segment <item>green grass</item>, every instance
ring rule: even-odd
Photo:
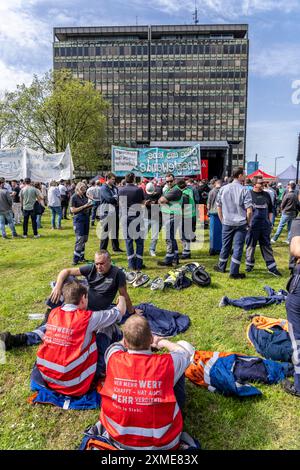
[[[300,403],[298,399],[284,393],[279,386],[259,386],[263,393],[262,398],[248,399],[226,398],[199,388],[187,381],[187,400],[185,429],[200,440],[204,449],[298,449],[300,430]],[[195,253],[194,259],[204,264],[212,275],[212,287],[202,289],[195,286],[180,292],[169,290],[165,292],[151,292],[149,288],[128,289],[134,302],[153,302],[158,306],[180,311],[191,318],[192,324],[188,331],[176,339],[187,339],[199,349],[241,352],[253,355],[254,351],[247,341],[245,333],[248,314],[234,307],[218,308],[219,299],[225,294],[233,298],[245,295],[263,295],[263,285],[268,284],[275,288],[284,288],[288,277],[288,246],[281,242],[276,243],[274,250],[278,266],[284,274],[283,279],[274,278],[267,273],[258,248],[256,269],[245,280],[235,281],[212,270],[217,258],[208,256],[208,231],[205,231],[205,246]],[[54,279],[60,270],[71,265],[74,242],[74,236],[71,221],[64,221],[63,231],[51,231],[48,212],[43,218],[44,228],[40,230],[42,238],[0,240],[0,276],[1,282],[0,331],[22,332],[34,329],[40,322],[27,319],[29,313],[44,312],[45,308],[44,301],[50,291],[49,282]],[[6,364],[0,365],[0,449],[74,449],[80,442],[84,429],[98,420],[99,411],[65,411],[49,406],[31,406],[26,402],[30,394],[29,383],[30,372],[35,359],[36,347],[11,350],[6,353]],[[152,277],[165,273],[165,269],[156,267],[157,258],[150,258],[147,249],[145,258],[146,272]],[[87,247],[86,256],[91,260],[99,244],[93,227]],[[273,317],[286,317],[285,305],[269,307],[261,312]],[[126,267],[125,253],[114,257],[114,263]],[[159,258],[164,256],[164,242],[160,240],[158,252]]]

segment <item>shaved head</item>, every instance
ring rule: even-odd
[[[125,323],[123,329],[125,344],[128,349],[137,350],[143,350],[149,348],[153,340],[153,338],[148,321],[143,317],[135,314],[131,315]]]

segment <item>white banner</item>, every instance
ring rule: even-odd
[[[70,148],[68,143],[65,152],[49,154],[27,148],[11,149],[4,149],[0,150],[0,177],[4,177],[6,180],[10,180],[14,179],[19,180],[28,177],[35,182],[47,182],[53,180],[59,181],[60,179],[69,180],[73,179],[74,168]]]

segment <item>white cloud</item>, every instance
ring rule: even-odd
[[[217,15],[217,16],[233,20],[243,16],[253,16],[260,13],[266,12],[277,11],[285,13],[289,13],[293,11],[300,10],[300,6],[298,0],[199,0],[196,1],[198,9],[200,13],[200,24],[201,22],[201,14],[208,16]],[[183,10],[188,10],[193,11],[195,7],[195,3],[194,0],[181,0],[179,3],[178,0],[153,0],[152,3],[155,7],[171,14],[177,13]]]
[[[300,76],[300,48],[295,44],[269,44],[271,45],[267,48],[258,49],[254,51],[250,51],[250,71],[257,75],[262,77],[283,76],[283,77]]]
[[[24,84],[29,85],[33,78],[32,74],[25,71],[21,70],[17,67],[7,66],[0,58],[0,90],[2,91],[6,90],[9,91],[13,91],[16,87],[16,86],[20,84]]]
[[[277,160],[277,174],[287,168],[291,163],[295,163],[296,159],[298,142],[298,136],[300,128],[300,120],[270,121],[262,120],[253,122],[248,124],[247,135],[247,149],[246,153],[248,161],[254,160],[255,154],[258,153],[258,160],[262,165],[262,169],[270,173],[274,173],[275,165],[274,157],[283,156],[286,158]]]

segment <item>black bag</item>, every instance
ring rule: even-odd
[[[37,201],[35,201],[33,210],[36,215],[41,215],[43,214],[45,210],[44,206]]]

